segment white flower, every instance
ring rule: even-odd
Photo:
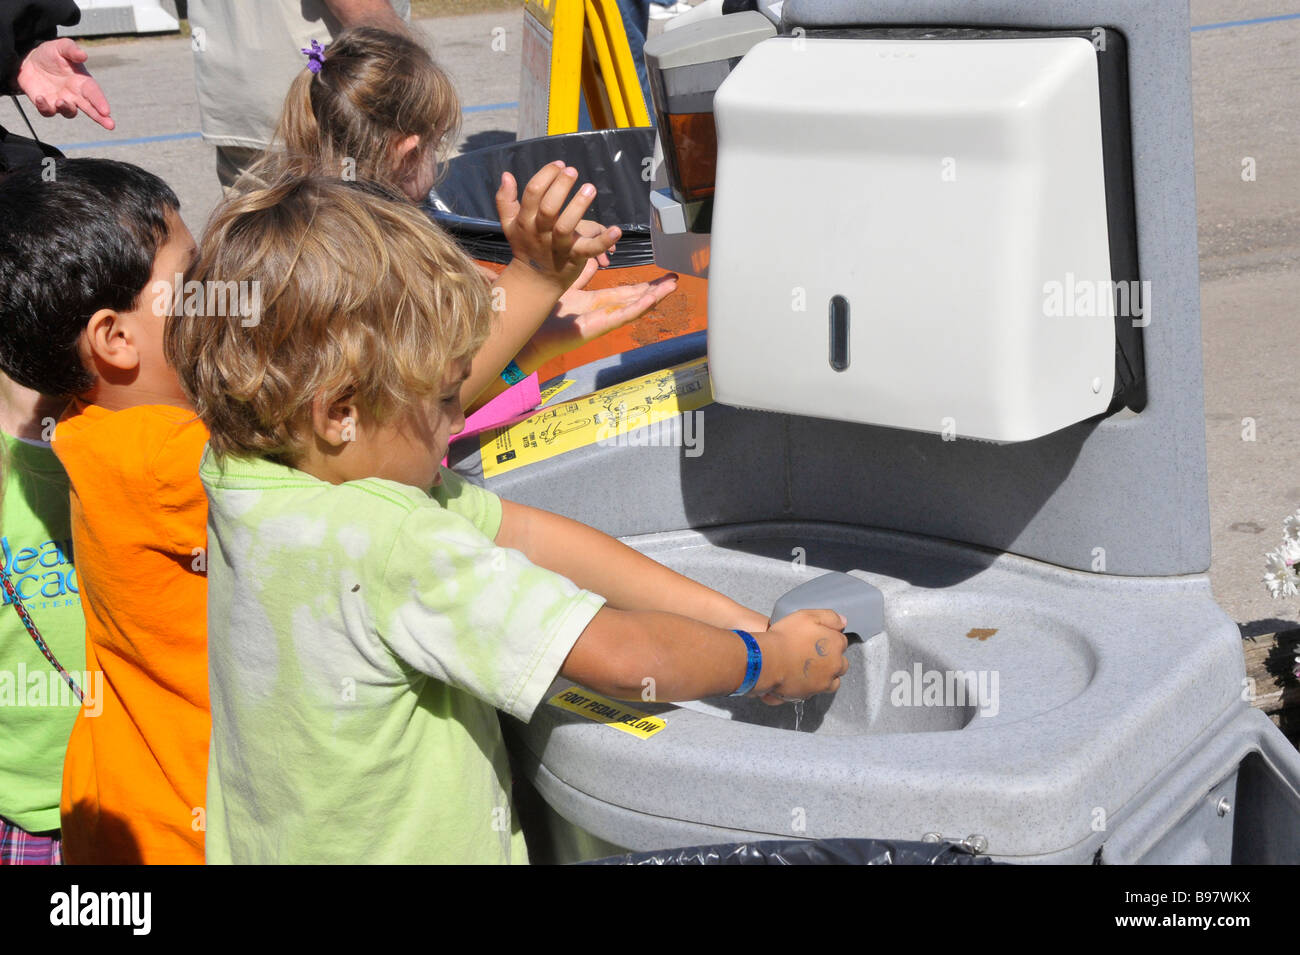
[[[1285,539],[1289,541],[1300,541],[1300,510],[1297,511],[1285,519],[1283,525]]]
[[[1286,539],[1281,544],[1277,552],[1284,562],[1288,565],[1293,567],[1300,562],[1300,540],[1294,539]]]
[[[1300,591],[1299,583],[1296,573],[1279,551],[1271,551],[1266,556],[1266,572],[1263,581],[1274,598],[1296,596]]]

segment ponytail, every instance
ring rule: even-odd
[[[454,86],[422,45],[410,38],[366,26],[346,31],[327,47],[317,70],[304,69],[291,84],[273,143],[259,176],[265,182],[277,174],[266,165],[300,171],[312,169],[329,176],[360,179],[398,188],[400,175],[394,164],[394,146],[413,135],[418,137],[418,155],[456,142],[461,114]]]

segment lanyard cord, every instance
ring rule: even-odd
[[[29,119],[22,108],[17,95],[11,95],[12,100],[24,122],[31,133],[32,137],[37,143],[41,142]]]
[[[41,653],[66,682],[76,696],[79,703],[84,703],[83,693],[73,678],[58,661],[44,640],[22,601],[5,568],[0,568],[0,585],[11,601],[16,612]]]

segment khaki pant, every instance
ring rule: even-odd
[[[262,155],[262,151],[250,148],[231,146],[217,146],[217,174],[225,194],[229,195],[234,184],[247,169]]]

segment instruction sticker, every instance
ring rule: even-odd
[[[539,395],[540,399],[539,404],[545,404],[561,392],[573,385],[576,381],[569,379],[564,379],[540,391]]]
[[[659,717],[642,712],[584,689],[571,687],[558,693],[548,700],[549,704],[576,714],[595,722],[603,723],[641,739],[646,739],[666,728],[666,721]]]
[[[713,400],[706,359],[702,358],[672,368],[661,370],[549,408],[513,425],[485,431],[479,440],[484,477],[492,477],[585,446],[598,443],[639,444],[635,438],[620,440],[621,436],[703,407]]]

